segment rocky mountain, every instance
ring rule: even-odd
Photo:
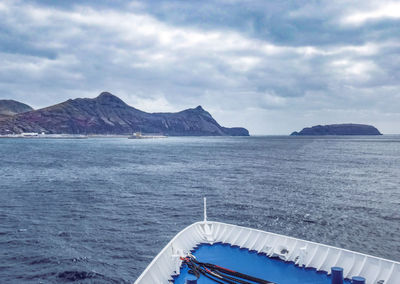
[[[103,92],[97,97],[93,99],[85,98],[80,98],[66,101],[62,103],[45,108],[25,113],[18,114],[0,122],[0,133],[43,132],[51,134],[59,133],[68,134],[131,134],[138,131],[145,133],[161,133],[165,135],[176,136],[203,136],[207,135],[214,136],[248,136],[249,132],[244,128],[226,128],[221,126],[215,121],[211,115],[200,106],[175,113],[147,113],[130,106],[117,97],[107,92]]]
[[[290,135],[298,135],[302,136],[311,135],[382,135],[377,128],[373,127],[375,126],[360,124],[333,124],[331,125],[319,125],[311,127],[304,128],[299,132],[294,132]]]
[[[20,102],[12,100],[0,100],[0,117],[4,118],[5,117],[13,116],[13,115],[30,111],[34,109],[29,106]]]

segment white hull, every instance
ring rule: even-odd
[[[198,245],[202,243],[213,243],[222,242],[266,254],[272,257],[278,257],[286,261],[293,261],[296,265],[313,268],[330,273],[331,266],[341,266],[344,270],[344,278],[350,278],[357,275],[366,278],[366,284],[375,284],[383,280],[385,284],[400,284],[400,263],[343,249],[258,230],[239,226],[216,222],[197,222],[187,227],[176,235],[153,260],[135,282],[135,284],[170,283],[172,276],[180,273],[181,262],[180,257],[185,255]],[[287,250],[287,253],[280,253]]]

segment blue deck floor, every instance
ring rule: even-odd
[[[273,259],[266,256],[251,252],[246,249],[242,249],[224,244],[213,244],[215,245],[201,244],[192,254],[201,262],[206,262],[211,263],[240,272],[280,284],[331,284],[331,277],[323,272],[318,272],[314,269],[299,268],[292,263],[288,263],[277,259]],[[185,284],[186,279],[189,275],[186,265],[181,270],[180,274],[174,281],[175,284]],[[201,275],[198,280],[198,284],[216,284],[213,281]],[[351,283],[349,280],[343,283]]]

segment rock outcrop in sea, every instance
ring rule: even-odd
[[[378,129],[373,126],[369,125],[359,124],[333,124],[331,125],[319,125],[311,127],[304,128],[299,132],[295,132],[291,133],[292,137],[297,135],[301,136],[322,135],[382,135]]]
[[[0,134],[31,132],[44,132],[50,134],[119,134],[124,135],[131,134],[139,131],[143,133],[158,133],[171,136],[249,136],[248,129],[238,127],[232,128],[228,128],[220,126],[207,111],[200,106],[175,113],[147,113],[130,106],[117,97],[107,92],[103,92],[97,97],[93,99],[85,98],[71,99],[62,103],[45,108],[15,115],[0,122]]]

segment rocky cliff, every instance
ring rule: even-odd
[[[369,125],[359,124],[334,124],[330,125],[319,125],[302,129],[300,132],[294,132],[290,135],[298,135],[302,136],[311,135],[381,135],[378,129],[373,126]]]
[[[97,97],[93,99],[88,98],[69,100],[56,105],[30,112],[18,114],[0,122],[0,133],[43,132],[49,133],[80,134],[131,134],[138,131],[145,133],[161,133],[165,135],[176,136],[221,136],[225,135],[234,136],[248,136],[249,134],[247,130],[243,128],[226,128],[221,126],[213,119],[211,115],[200,106],[196,108],[186,110],[176,113],[146,113],[130,106],[117,97],[107,92],[103,92]]]

